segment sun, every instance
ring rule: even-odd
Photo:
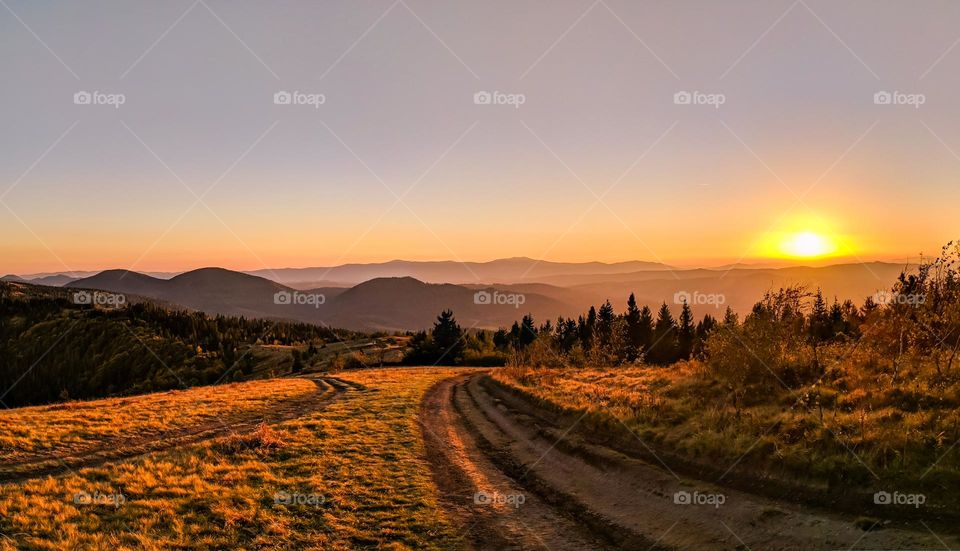
[[[837,247],[833,240],[829,237],[812,231],[803,231],[795,233],[788,234],[783,240],[780,245],[780,251],[787,256],[799,258],[815,258],[828,255],[836,251]]]

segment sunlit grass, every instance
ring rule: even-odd
[[[937,490],[960,485],[960,455],[949,449],[960,433],[960,412],[951,405],[958,397],[912,383],[883,389],[855,370],[829,385],[814,384],[790,390],[775,384],[754,388],[738,409],[734,404],[729,386],[696,361],[664,368],[643,366],[581,369],[509,368],[494,373],[496,380],[516,388],[545,403],[568,410],[589,413],[583,422],[617,430],[625,427],[645,441],[705,463],[727,465],[737,461],[741,467],[821,484],[877,485],[882,481],[895,481]]]
[[[122,437],[137,438],[218,420],[227,420],[238,414],[261,412],[282,400],[306,396],[317,391],[316,384],[302,379],[277,379],[268,381],[204,387],[125,398],[70,402],[54,405],[22,408],[0,411],[0,457],[5,461],[16,460],[38,454],[63,454],[95,444],[106,437]]]
[[[416,418],[423,394],[434,382],[454,374],[455,369],[410,369],[358,371],[340,376],[369,387],[366,392],[352,391],[322,410],[247,437],[243,443],[222,440],[149,455],[139,460],[83,470],[78,473],[0,487],[0,545],[13,550],[14,544],[39,549],[95,548],[150,549],[193,547],[224,549],[255,548],[284,549],[451,549],[459,537],[441,515]],[[74,493],[99,491],[104,494],[121,493],[126,501],[120,506],[74,504]],[[276,492],[323,496],[319,505],[290,505],[274,503]]]

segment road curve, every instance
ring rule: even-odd
[[[464,533],[464,549],[639,549],[820,550],[835,549],[941,549],[960,545],[956,536],[934,533],[922,523],[865,531],[854,524],[856,518],[786,503],[676,475],[667,464],[653,464],[586,441],[579,426],[556,426],[533,405],[494,384],[485,373],[474,373],[441,381],[428,392],[422,405],[420,420],[441,502]],[[522,505],[503,497],[491,504],[475,499],[477,492],[498,496],[525,495]]]

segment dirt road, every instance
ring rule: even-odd
[[[668,464],[653,464],[586,441],[578,426],[558,426],[521,399],[490,383],[485,374],[472,374],[442,381],[427,394],[421,410],[421,424],[443,504],[464,532],[464,549],[706,549],[803,550],[824,549],[946,549],[960,546],[957,537],[936,533],[921,521],[872,526],[873,521],[781,502],[677,475]]]

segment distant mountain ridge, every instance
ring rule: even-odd
[[[543,276],[542,282],[485,284],[428,283],[412,277],[377,277],[349,287],[328,286],[301,290],[259,276],[218,268],[201,268],[166,279],[124,270],[111,270],[66,284],[70,288],[87,288],[135,294],[213,314],[303,321],[356,330],[416,330],[429,327],[442,309],[453,309],[463,327],[492,328],[508,326],[528,312],[539,322],[578,314],[609,299],[620,312],[630,292],[636,294],[637,302],[654,308],[663,302],[679,310],[679,300],[686,296],[697,316],[706,313],[721,314],[726,305],[743,314],[767,291],[798,284],[813,290],[821,287],[826,298],[851,299],[858,303],[881,290],[889,290],[900,273],[911,266],[881,262],[814,267],[739,269],[644,270],[624,273]]]
[[[670,266],[658,262],[638,261],[628,261],[612,263],[596,262],[569,263],[538,260],[525,257],[515,257],[482,262],[392,260],[378,263],[353,263],[327,267],[317,267],[264,269],[241,272],[267,279],[298,289],[307,289],[319,286],[352,286],[372,279],[384,277],[412,277],[427,283],[482,284],[534,282],[545,276],[567,274],[612,274],[651,270],[670,270]],[[82,272],[43,273],[20,275],[11,274],[4,277],[36,284],[57,286],[98,275],[104,272],[86,271]],[[186,272],[147,272],[143,274],[158,279],[171,279]]]
[[[843,265],[874,266],[885,272],[890,268],[902,269],[906,264],[891,262],[850,263],[811,267],[775,263],[751,264],[740,263],[714,267],[677,268],[657,262],[631,261],[610,263],[598,262],[584,262],[578,263],[542,261],[524,257],[516,257],[483,262],[431,261],[394,260],[386,262],[362,264],[346,264],[329,267],[284,268],[255,270],[240,272],[268,279],[291,288],[304,290],[319,287],[350,287],[377,278],[412,277],[426,283],[449,283],[463,285],[514,285],[540,283],[564,287],[616,281],[633,281],[666,278],[681,279],[716,276],[720,273],[755,273],[778,271],[783,274],[806,269],[821,270]],[[53,286],[65,285],[78,279],[91,277],[104,272],[70,272],[4,276],[3,280],[20,281]],[[157,280],[169,280],[183,274],[172,272],[146,272],[142,274]]]
[[[68,288],[96,289],[118,293],[137,294],[213,314],[302,321],[347,329],[399,331],[430,328],[440,310],[452,308],[464,327],[492,328],[510,324],[528,311],[544,319],[558,315],[571,315],[576,312],[576,306],[536,293],[524,293],[522,309],[512,303],[479,303],[474,296],[479,292],[496,293],[505,292],[496,287],[477,290],[453,284],[429,284],[410,277],[372,279],[348,289],[325,287],[300,291],[261,277],[219,268],[202,268],[165,280],[126,270],[109,270],[96,275],[69,283]]]
[[[658,262],[638,261],[629,261],[613,263],[593,262],[572,263],[537,260],[525,257],[515,257],[484,262],[434,261],[418,261],[396,260],[378,263],[360,264],[347,264],[330,267],[287,268],[258,270],[247,272],[288,285],[301,287],[333,282],[352,285],[376,278],[391,277],[412,277],[426,283],[485,284],[535,282],[546,276],[564,274],[612,274],[651,270],[671,270],[670,266]]]

